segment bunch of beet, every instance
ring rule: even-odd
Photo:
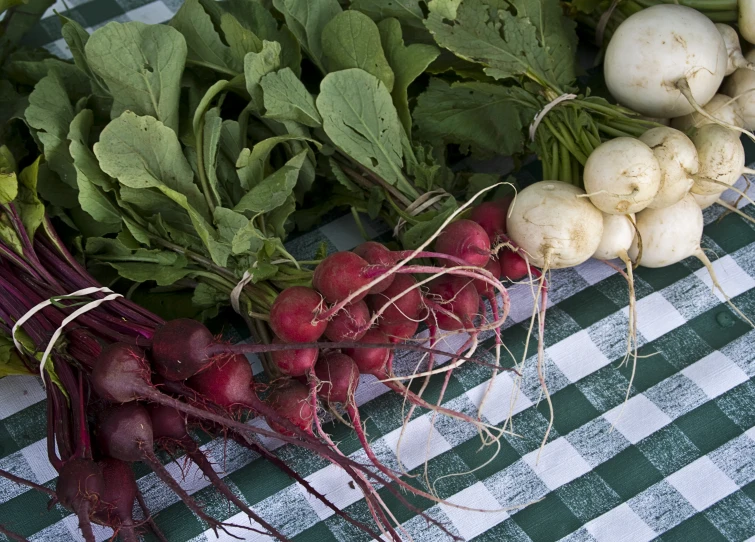
[[[466,421],[487,432],[489,428],[477,419],[428,403],[393,377],[392,361],[395,348],[415,349],[428,355],[428,367],[434,367],[436,333],[469,333],[471,345],[480,331],[500,328],[506,313],[488,320],[482,298],[500,293],[506,306],[505,290],[491,266],[491,241],[477,223],[458,219],[436,236],[435,251],[392,251],[378,243],[366,243],[351,252],[340,252],[323,259],[314,271],[312,288],[297,286],[281,291],[271,309],[268,323],[276,337],[271,345],[228,345],[217,339],[203,324],[186,318],[166,322],[121,297],[85,313],[66,329],[64,347],[52,350],[45,378],[48,400],[48,443],[50,460],[60,474],[56,499],[77,514],[85,539],[92,540],[92,522],[112,527],[125,540],[136,540],[139,528],[155,526],[145,507],[143,523],[130,516],[135,501],[142,503],[129,463],[145,462],[199,518],[216,530],[230,527],[212,517],[171,477],[156,456],[156,448],[186,454],[206,475],[215,488],[249,516],[253,526],[233,527],[263,532],[282,540],[284,536],[231,493],[189,432],[191,426],[230,437],[262,454],[343,518],[373,537],[400,538],[376,489],[383,486],[403,504],[421,515],[404,496],[403,489],[436,501],[437,497],[411,486],[379,462],[370,449],[354,398],[361,374],[373,374],[416,406]],[[23,258],[14,257],[14,247],[0,246],[0,324],[4,333],[37,303],[98,285],[65,249],[50,224],[32,240],[24,232],[20,221],[13,221],[23,244]],[[364,494],[378,530],[349,517],[258,442],[258,436],[273,437],[309,449],[344,469]],[[341,408],[350,418],[372,464],[371,468],[344,457],[322,428],[318,413],[322,404],[331,409]],[[61,301],[36,313],[22,327],[40,351],[53,333],[83,301],[74,299],[70,307]],[[246,353],[270,353],[277,373],[269,385],[256,385]],[[430,329],[430,348],[408,342],[422,325]],[[271,430],[248,425],[244,417],[265,417]],[[35,352],[21,352],[32,373],[39,369]],[[450,355],[455,364],[467,359],[459,352]]]

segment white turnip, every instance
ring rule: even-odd
[[[743,118],[743,127],[748,130],[755,130],[755,71],[748,69],[739,68],[725,80],[721,92],[729,96],[736,101],[740,108]],[[746,61],[755,62],[755,49],[745,55]]]
[[[743,113],[738,100],[732,98],[724,94],[717,94],[702,108],[708,113],[716,119],[723,123],[736,126],[741,128],[744,127],[744,122]],[[695,111],[690,114],[672,119],[671,126],[678,130],[686,132],[693,128],[699,127],[705,124],[714,123],[710,119]]]
[[[585,196],[584,191],[572,185],[558,181],[542,181],[529,186],[521,191],[512,205],[507,223],[509,235],[518,246],[525,251],[531,264],[544,269],[572,267],[584,262],[592,256],[600,243],[603,231],[603,215]]]
[[[728,25],[721,23],[716,23],[716,27],[724,40],[727,52],[728,60],[726,72],[727,77],[739,68],[750,69],[755,69],[755,65],[750,62],[743,56],[738,34],[735,29]]]
[[[648,204],[647,208],[661,208],[669,206],[679,201],[688,193],[694,182],[693,175],[698,172],[698,160],[697,151],[693,142],[683,133],[675,129],[667,127],[658,127],[646,131],[639,139],[651,149],[659,164],[661,173],[659,189],[652,201]]]
[[[589,156],[584,169],[584,186],[590,200],[597,209],[607,214],[630,214],[642,210],[652,202],[659,190],[662,175],[659,163],[652,149],[640,140],[627,137],[620,137],[602,143]]]
[[[615,31],[606,50],[604,65],[605,81],[612,96],[621,104],[650,117],[675,117],[691,113],[694,109],[690,99],[703,106],[715,95],[725,75],[728,58],[724,39],[709,18],[692,8],[671,4],[660,4],[642,10],[628,17]]]
[[[690,191],[700,195],[719,194],[734,184],[744,171],[745,157],[744,149],[738,134],[718,125],[710,124],[698,128],[690,137],[698,151],[699,171],[694,177],[694,183]]]

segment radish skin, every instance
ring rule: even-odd
[[[661,168],[651,148],[640,140],[627,137],[619,137],[601,144],[589,156],[584,169],[584,186],[590,200],[597,209],[607,214],[631,214],[642,210],[652,202],[659,190],[661,182]]]
[[[725,94],[717,94],[702,108],[708,113],[716,119],[724,123],[740,127],[744,127],[744,122],[743,113],[738,101]],[[714,122],[695,111],[693,113],[672,119],[671,126],[676,129],[685,132],[690,130]]]
[[[724,77],[728,59],[726,47],[723,38],[713,23],[706,16],[691,8],[672,4],[660,4],[642,10],[628,17],[615,31],[606,50],[604,65],[605,81],[612,96],[620,103],[644,115],[652,117],[676,117],[691,113],[694,109],[677,84],[684,79],[688,82],[691,95],[700,105],[705,105],[716,93]]]
[[[699,168],[697,151],[693,142],[684,134],[676,129],[665,127],[647,130],[639,139],[651,149],[660,166],[661,174],[659,189],[652,201],[648,204],[647,208],[661,208],[670,206],[679,201],[688,193],[694,182],[693,175],[697,174]]]
[[[510,238],[527,253],[531,264],[544,269],[572,267],[584,262],[592,256],[600,243],[603,231],[603,214],[585,197],[585,192],[578,187],[559,181],[542,181],[529,186],[521,191],[512,205],[507,223]]]

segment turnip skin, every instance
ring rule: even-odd
[[[695,255],[700,252],[700,242],[703,230],[703,218],[702,211],[692,195],[687,195],[679,202],[663,209],[647,209],[636,215],[637,228],[642,241],[642,257],[640,261],[641,266],[651,268],[659,268],[674,264],[688,257]],[[639,249],[636,237],[629,252],[630,258],[636,260]]]
[[[693,177],[695,181],[691,189],[692,193],[703,195],[721,194],[729,186],[735,183],[744,170],[745,156],[744,148],[740,140],[739,134],[721,126],[710,124],[699,128],[690,136],[698,151],[699,169],[698,174]]]
[[[447,254],[461,259],[474,266],[484,267],[490,258],[491,242],[484,228],[473,220],[462,219],[449,224],[440,234],[435,242],[435,248],[436,252]],[[457,264],[444,260],[440,260],[442,265],[453,266]]]
[[[743,117],[743,127],[748,130],[755,130],[755,71],[744,68],[739,68],[725,80],[721,90],[723,94],[736,98],[736,102],[739,106]],[[745,55],[746,61],[755,62],[755,49]]]
[[[510,238],[527,253],[530,264],[538,267],[562,268],[576,266],[590,258],[599,245],[603,230],[603,215],[585,196],[585,192],[578,187],[559,181],[541,181],[526,188],[520,192],[511,208],[507,226]]]
[[[619,215],[603,214],[603,233],[600,243],[592,257],[601,260],[610,260],[623,257],[629,250],[632,244],[636,231],[633,223],[635,219],[635,215]]]
[[[721,197],[721,193],[706,195],[702,195],[691,193],[693,197],[702,210],[706,209],[716,203]]]
[[[744,119],[742,109],[738,100],[734,100],[726,94],[717,94],[702,108],[715,118],[727,124],[740,127],[744,127]],[[693,113],[672,119],[671,126],[676,129],[685,132],[713,122],[696,111]],[[755,76],[752,83],[755,84]]]
[[[396,257],[386,246],[380,243],[372,241],[368,241],[354,248],[353,252],[365,260],[371,265],[377,265],[384,266],[389,268],[396,263]],[[368,293],[373,294],[382,292],[391,285],[396,275],[392,274],[371,288]]]
[[[738,0],[738,28],[740,33],[745,40],[751,44],[755,44],[755,2],[752,0]]]
[[[672,4],[660,4],[642,10],[630,16],[617,29],[607,47],[604,64],[604,76],[611,95],[620,103],[644,115],[652,117],[676,117],[688,114],[694,110],[677,86],[679,81],[686,78],[693,96],[700,105],[705,105],[716,93],[724,77],[728,61],[726,46],[723,38],[713,23],[706,16],[691,8]]]
[[[316,342],[323,334],[327,326],[327,320],[317,320],[318,313],[325,308],[322,296],[313,289],[302,286],[294,286],[285,289],[278,295],[270,311],[270,325],[276,335],[285,342]]]
[[[697,173],[699,168],[697,152],[694,144],[685,134],[678,130],[666,127],[658,127],[646,131],[639,139],[651,149],[658,162],[661,172],[661,177],[658,191],[652,201],[648,204],[647,208],[662,208],[672,205],[680,200],[688,193],[694,182],[693,175]]]
[[[738,34],[734,28],[726,24],[720,23],[714,24],[724,40],[727,51],[728,62],[725,75],[730,75],[739,68],[752,69],[753,67],[743,56]]]
[[[661,168],[652,149],[640,140],[627,137],[619,137],[601,144],[589,156],[584,169],[584,186],[593,205],[603,212],[611,214],[631,214],[642,210],[652,202],[659,190],[661,181]]]

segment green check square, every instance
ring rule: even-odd
[[[549,424],[548,419],[534,408],[528,408],[514,417],[512,431],[518,436],[506,434],[505,438],[514,449],[522,456],[540,447]],[[560,436],[559,432],[553,427],[549,435],[548,442],[552,441]]]
[[[548,308],[545,322],[544,344],[546,348],[561,341],[582,330],[580,326],[569,314],[560,309],[560,305]],[[536,347],[536,338],[531,345],[533,352]],[[536,330],[533,336],[536,337]]]
[[[113,0],[98,0],[95,2],[88,2],[77,7],[73,10],[83,17],[87,26],[94,26],[106,21],[108,21],[125,14],[124,10]]]
[[[675,420],[674,423],[704,455],[708,453],[741,434],[739,427],[727,417],[715,403],[708,402]]]
[[[5,425],[3,420],[0,420],[0,457],[6,457],[18,451],[20,448],[13,438],[10,433],[6,430]]]
[[[676,426],[671,424],[652,434],[636,445],[643,453],[664,476],[669,475],[703,455],[687,436]]]
[[[308,542],[312,541],[323,542],[337,542],[338,540],[328,526],[326,522],[320,522],[296,535],[290,540],[297,542]],[[361,531],[357,531],[355,534],[359,533],[363,534],[365,540],[369,540],[369,536]],[[357,538],[350,537],[349,540],[353,540],[356,542]]]
[[[47,425],[46,416],[46,405],[45,401],[40,401],[4,419],[3,424],[5,429],[15,443],[17,447],[14,451],[18,450],[46,438],[46,429]]]
[[[268,461],[260,458],[228,475],[227,478],[237,486],[246,501],[253,505],[291,485],[293,481],[289,476],[282,472],[274,465]]]
[[[563,502],[556,493],[549,493],[544,499],[529,506],[511,517],[533,541],[542,542],[553,542],[578,529],[582,524],[580,520]]]
[[[468,487],[474,484],[478,481],[474,474],[468,472],[470,468],[459,456],[456,452],[456,449],[452,449],[437,456],[428,462],[428,478],[432,488],[440,499],[446,499]],[[419,476],[424,476],[423,465],[414,470],[423,473]]]
[[[755,536],[755,502],[742,491],[737,491],[709,508],[704,513],[708,520],[722,533],[730,540],[746,540],[751,537]]]
[[[496,446],[492,446],[481,447],[481,443],[479,438],[472,438],[455,447],[453,451],[471,468],[483,465],[472,473],[478,480],[482,481],[507,467],[522,457],[505,439],[499,439],[500,451]]]
[[[722,348],[752,329],[748,324],[735,315],[729,307],[723,305],[719,305],[688,321],[687,325],[697,333],[714,351]],[[739,298],[743,298],[748,294],[744,294],[733,301],[747,315],[746,307],[741,304]]]
[[[681,262],[673,265],[661,268],[653,268],[639,267],[635,272],[635,276],[638,276],[652,287],[656,292],[675,283],[689,275],[690,271]]]
[[[627,307],[629,303],[629,293],[627,281],[620,274],[614,274],[595,285],[595,288],[602,292],[609,300],[619,307]],[[654,292],[652,286],[635,275],[635,293],[636,299],[641,299]]]
[[[472,542],[531,542],[531,540],[516,522],[512,519],[508,519],[491,528],[487,531],[472,539]]]
[[[755,382],[750,380],[736,387],[714,400],[714,403],[725,413],[727,417],[734,421],[743,431],[755,426]]]
[[[619,310],[620,306],[606,296],[597,287],[589,287],[560,302],[557,306],[569,315],[580,327],[584,329]]]
[[[633,394],[641,393],[676,373],[674,367],[651,345],[646,345],[639,349],[640,360],[638,358],[633,383]],[[624,378],[629,382],[632,372],[632,361],[630,358],[629,362],[618,369]]]
[[[665,533],[659,538],[663,542],[690,542],[694,541],[709,542],[724,542],[728,539],[723,536],[713,524],[702,514],[696,514]]]
[[[621,404],[625,399],[626,390],[629,384],[628,380],[615,367],[616,363],[602,368],[587,376],[579,380],[575,385],[598,411],[605,412]]]
[[[609,460],[596,467],[595,471],[608,485],[614,491],[624,500],[628,500],[652,485],[662,480],[663,476],[658,470],[640,451],[636,446],[630,446]]]
[[[663,335],[651,343],[654,350],[661,353],[667,362],[678,370],[682,369],[710,354],[714,349],[696,333],[692,327],[685,325],[677,328]]]
[[[705,229],[705,235],[710,238],[720,247],[729,254],[746,246],[752,242],[753,238],[753,229],[744,219],[734,214],[730,214],[708,225]]]
[[[608,486],[600,476],[594,472],[589,472],[583,476],[559,488],[555,492],[571,511],[584,523],[597,517],[619,505],[622,501],[618,494]]]
[[[4,503],[0,504],[0,516],[3,526],[25,537],[29,537],[57,522],[70,513],[59,505],[54,507],[48,512],[47,507],[49,497],[37,491],[29,490]]]
[[[170,533],[171,538],[175,540],[189,540],[199,535],[209,527],[204,522],[200,522],[193,513],[186,506],[183,502],[179,501],[155,514],[153,518],[161,531],[164,533]]]
[[[553,405],[553,409],[556,414],[554,418],[554,427],[560,434],[565,435],[589,422],[599,416],[600,413],[577,387],[572,385],[564,388],[551,396],[551,400]],[[546,401],[541,401],[537,408],[543,416],[547,418],[549,414],[549,408]]]

